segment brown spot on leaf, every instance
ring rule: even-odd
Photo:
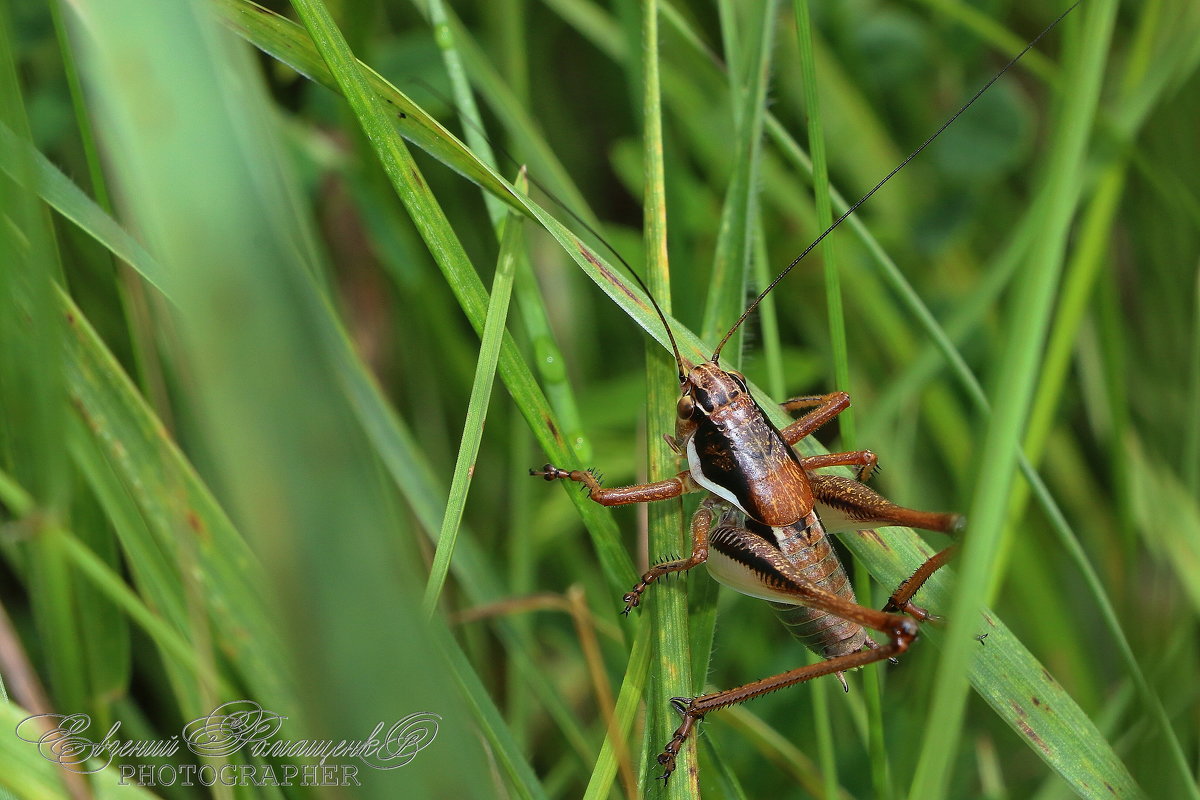
[[[892,548],[874,529],[865,529],[858,532],[862,538],[870,540],[876,546],[885,551],[891,552]]]
[[[619,289],[637,305],[641,308],[645,309],[647,308],[643,302],[619,280],[617,276],[610,270],[584,245],[580,242],[576,241],[577,247],[582,256],[598,270],[610,284]]]
[[[603,269],[602,265],[598,258],[580,242],[576,241],[577,247],[582,256],[596,267],[600,269]]]
[[[1040,749],[1046,754],[1050,754],[1050,749],[1044,740],[1023,720],[1018,720],[1016,724],[1023,734]]]
[[[186,521],[189,528],[196,533],[198,537],[206,540],[210,539],[208,530],[202,519],[193,508],[188,508],[186,512]]]

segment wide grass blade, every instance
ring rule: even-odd
[[[268,597],[272,613],[247,628],[261,635],[224,631],[216,641],[245,647],[236,662],[255,667],[255,682],[276,681],[288,689],[254,696],[286,714],[304,736],[345,736],[425,711],[445,719],[439,738],[450,747],[432,751],[388,779],[393,791],[450,792],[463,797],[482,793],[483,753],[445,670],[428,668],[439,652],[416,612],[414,556],[380,473],[339,379],[345,368],[327,322],[327,300],[318,289],[311,232],[298,214],[294,179],[266,147],[278,133],[265,109],[263,86],[236,77],[252,73],[245,48],[211,23],[202,7],[155,7],[152,13],[107,13],[87,5],[79,7],[84,35],[82,63],[100,88],[96,103],[107,131],[107,158],[147,244],[175,275],[178,341],[171,352],[188,377],[192,429],[206,437],[206,460],[233,512],[270,572],[237,555],[249,550],[227,523],[211,533],[187,516],[198,500],[181,493],[179,470],[167,472],[152,500],[163,504],[180,562],[203,564],[199,576],[183,571],[174,591],[185,603],[209,596],[191,583],[225,576],[248,596],[233,599],[214,592],[211,601],[260,615]],[[141,82],[114,79],[132,63],[138,76],[171,81],[176,93],[163,97]],[[160,130],[138,124],[149,113],[167,121]],[[376,629],[378,611],[387,609],[387,636]],[[386,784],[363,783],[367,793],[389,794]],[[159,466],[149,455],[136,464],[144,470]],[[210,640],[204,629],[193,633],[200,648]],[[138,434],[166,438],[161,428]]]

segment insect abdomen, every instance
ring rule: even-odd
[[[796,525],[775,531],[782,552],[810,583],[851,602],[856,602],[848,576],[819,521],[804,528],[805,520]],[[777,616],[795,638],[815,653],[826,659],[859,651],[865,646],[868,638],[862,626],[827,612],[803,606],[771,601],[771,605]]]

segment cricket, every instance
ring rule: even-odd
[[[720,352],[760,304],[816,246],[925,149],[1074,8],[1073,4],[1034,38],[910,154],[820,234],[760,292],[722,338],[706,363],[690,364],[682,357],[665,314],[638,274],[629,269],[644,290],[665,329],[678,372],[679,391],[675,432],[668,444],[687,466],[676,476],[655,482],[618,487],[603,487],[592,469],[564,469],[549,463],[529,473],[547,480],[582,484],[591,500],[605,507],[668,501],[696,491],[707,495],[690,521],[691,555],[657,563],[623,596],[625,616],[638,607],[648,589],[661,578],[706,564],[712,578],[742,594],[768,601],[792,636],[824,660],[718,692],[671,700],[683,720],[658,757],[664,783],[676,769],[681,748],[708,713],[826,675],[835,675],[848,692],[844,672],[880,661],[897,659],[919,636],[919,624],[938,617],[912,601],[915,594],[954,555],[956,544],[933,554],[894,590],[881,611],[859,604],[846,570],[830,543],[829,534],[897,525],[961,536],[966,520],[958,513],[922,511],[897,505],[865,485],[878,465],[878,456],[869,449],[802,457],[792,448],[849,408],[852,399],[844,392],[793,397],[780,404],[785,411],[802,416],[782,429],[776,427],[753,396],[743,375],[720,366]],[[856,480],[817,471],[830,467],[856,467]],[[868,628],[885,636],[881,644],[867,634]]]

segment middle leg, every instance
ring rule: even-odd
[[[623,614],[627,615],[640,604],[640,596],[654,582],[665,575],[689,570],[708,560],[709,554],[709,532],[715,516],[714,507],[715,501],[706,498],[694,515],[691,522],[692,540],[692,551],[690,557],[660,563],[653,566],[643,575],[631,591],[625,594],[622,598],[626,604]]]
[[[859,468],[856,477],[857,481],[865,483],[878,469],[878,458],[872,450],[860,450],[848,452],[826,454],[801,458],[802,466],[809,471],[821,468],[840,466],[855,466]]]

